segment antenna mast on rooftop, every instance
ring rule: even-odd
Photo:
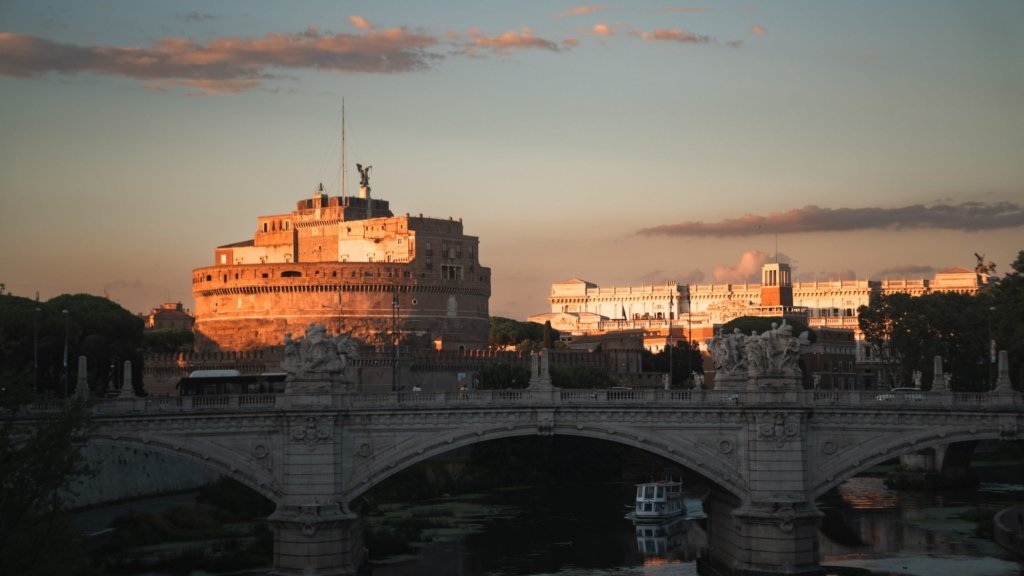
[[[345,153],[346,155],[345,144],[346,139],[345,134],[345,102],[343,97],[342,108],[342,123],[341,146],[341,156],[340,160],[341,164],[340,171],[340,196],[344,198],[346,195],[346,162]]]

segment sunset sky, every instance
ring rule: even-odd
[[[253,237],[257,215],[287,213],[322,182],[332,196],[339,193],[341,108],[345,100],[349,194],[359,186],[355,163],[371,164],[373,192],[399,213],[463,218],[466,233],[480,237],[480,261],[493,270],[491,314],[521,319],[546,310],[550,283],[576,276],[603,285],[666,282],[756,282],[761,263],[777,253],[792,263],[796,279],[929,277],[939,269],[975,266],[974,252],[985,254],[1003,275],[1024,245],[1024,1],[862,1],[622,2],[402,1],[389,2],[305,1],[0,0],[0,280],[11,293],[46,300],[62,293],[105,294],[136,313],[173,300],[191,307],[190,272],[213,262],[214,247]]]

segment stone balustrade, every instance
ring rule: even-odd
[[[503,407],[550,405],[619,405],[663,407],[709,408],[779,405],[861,408],[882,411],[1003,408],[1022,405],[1021,394],[1006,394],[954,392],[927,392],[893,395],[883,391],[800,390],[788,391],[661,390],[657,389],[556,389],[552,391],[525,389],[450,391],[343,393],[332,394],[329,401],[319,405],[339,410],[378,408],[457,408],[469,405]],[[95,400],[92,411],[97,414],[117,414],[131,412],[149,412],[154,413],[208,411],[274,411],[291,407],[289,395],[263,393],[257,394],[205,396],[112,398]],[[25,416],[63,410],[66,400],[47,400],[27,407],[20,413]]]

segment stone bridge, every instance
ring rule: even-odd
[[[507,437],[569,435],[620,443],[656,454],[702,475],[713,487],[705,503],[709,544],[701,561],[701,574],[821,574],[817,551],[818,497],[847,478],[890,458],[956,443],[991,439],[1012,440],[1024,435],[1024,398],[1004,387],[988,394],[929,392],[901,397],[862,391],[759,390],[755,391],[575,390],[533,385],[523,390],[390,393],[320,392],[232,396],[110,399],[93,404],[96,439],[187,456],[253,488],[277,504],[269,520],[275,543],[272,574],[353,574],[364,561],[361,521],[348,505],[369,489],[412,464],[463,446]]]

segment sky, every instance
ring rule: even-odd
[[[393,212],[462,218],[466,234],[480,237],[480,261],[492,270],[491,314],[519,319],[545,311],[551,283],[577,277],[603,286],[648,283],[757,283],[761,264],[776,257],[792,264],[795,280],[921,278],[950,267],[974,268],[978,252],[1005,274],[1024,245],[1024,2],[979,0],[673,2],[653,0],[599,3],[523,1],[306,1],[0,0],[0,289],[45,300],[64,293],[104,294],[134,312],[145,312],[165,301],[192,307],[191,269],[213,264],[214,247],[252,238],[259,215],[288,213],[322,183],[332,196],[340,192],[342,104],[345,108],[346,191],[359,187],[355,163],[372,166],[373,195],[390,201]]]

